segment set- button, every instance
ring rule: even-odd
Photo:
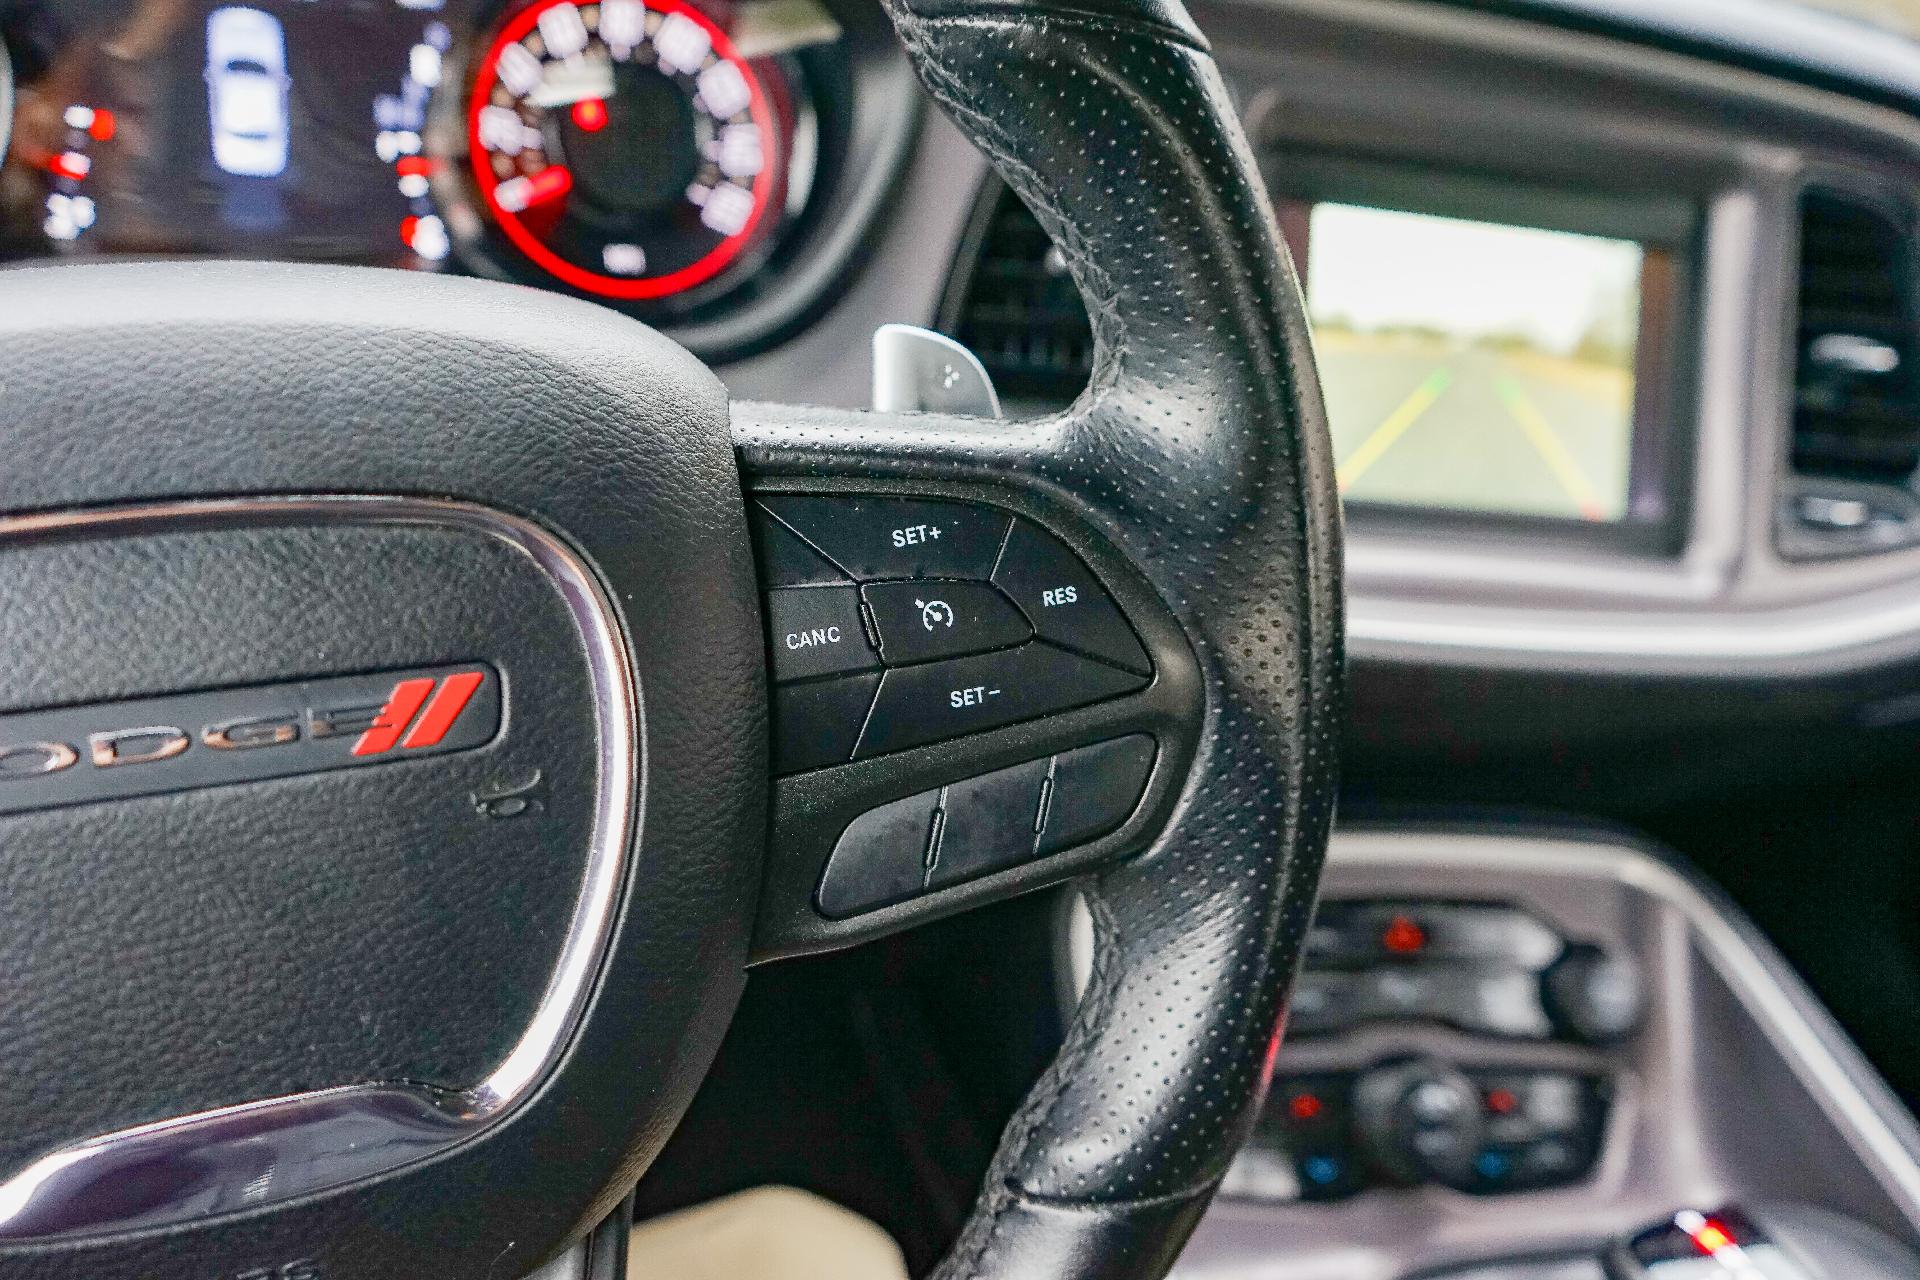
[[[1153,666],[1131,626],[1093,572],[1067,547],[1038,526],[991,507],[947,500],[878,496],[770,495],[760,498],[753,529],[766,592],[777,772],[790,773],[883,754],[995,728],[1124,695],[1148,684]]]

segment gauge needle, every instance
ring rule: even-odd
[[[519,176],[499,184],[493,192],[495,203],[505,213],[516,214],[534,206],[563,197],[571,190],[573,183],[571,171],[564,166],[554,165],[530,176]]]

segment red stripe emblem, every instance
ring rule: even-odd
[[[484,671],[460,672],[439,683],[429,677],[404,680],[396,684],[371,726],[362,735],[351,752],[356,756],[379,755],[401,745],[408,750],[437,746],[451,730],[485,679]]]
[[[442,682],[417,723],[404,740],[403,746],[406,750],[437,746],[452,728],[484,680],[484,673],[477,671],[457,673]]]

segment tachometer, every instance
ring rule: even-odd
[[[779,136],[767,86],[718,25],[684,0],[535,0],[508,17],[477,69],[468,114],[470,156],[480,196],[506,239],[540,269],[576,289],[621,300],[663,299],[696,288],[735,265],[765,232],[780,187]]]

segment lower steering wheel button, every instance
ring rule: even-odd
[[[897,666],[1008,647],[1028,640],[1033,632],[1025,620],[1000,592],[984,582],[921,580],[868,585],[863,591],[886,664]]]
[[[943,817],[928,886],[941,889],[1034,859],[1041,799],[1049,771],[1049,761],[1043,759],[953,784],[945,789],[942,805]]]
[[[862,759],[999,727],[1123,695],[1146,685],[1147,679],[1040,643],[1030,643],[1019,648],[886,672],[856,754]]]
[[[1060,754],[1053,760],[1052,785],[1038,850],[1045,855],[1093,840],[1118,828],[1133,812],[1143,795],[1157,752],[1155,741],[1144,734],[1131,736]]]
[[[940,792],[936,790],[899,800],[870,811],[855,819],[844,831],[831,854],[816,895],[817,908],[827,918],[840,919],[916,896],[925,889],[927,859]]]
[[[992,580],[1026,613],[1040,638],[1073,648],[1141,674],[1151,674],[1152,664],[1125,617],[1088,567],[1052,535],[1025,521],[1015,521]]]
[[[766,612],[774,680],[783,682],[869,670],[880,664],[867,640],[861,618],[858,589],[851,586],[783,589],[768,592]]]
[[[778,688],[774,692],[772,712],[775,772],[784,775],[847,762],[852,756],[880,680],[877,673]]]

